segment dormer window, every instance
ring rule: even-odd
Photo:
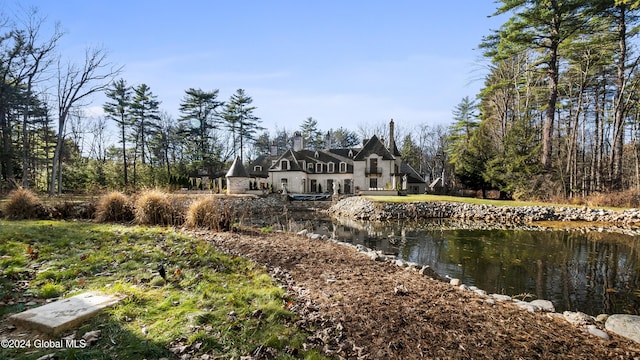
[[[327,171],[330,173],[334,173],[335,171],[335,163],[331,162],[327,164]]]
[[[311,172],[314,170],[314,164],[312,163],[308,163],[307,166],[307,170]]]
[[[289,168],[289,161],[287,160],[281,160],[280,165],[280,169],[283,170],[288,170]]]
[[[319,158],[319,154],[318,151],[315,151],[315,155],[314,153],[315,158]]]
[[[262,166],[258,165],[257,165],[255,166],[254,167],[254,171],[257,172],[262,172]]]
[[[315,167],[315,172],[318,173],[322,173],[323,169],[323,167],[321,163],[317,163]]]
[[[346,173],[347,171],[347,164],[345,162],[341,162],[339,165],[339,169],[340,173]]]
[[[354,156],[353,152],[350,148],[348,155],[350,158],[353,158]]]

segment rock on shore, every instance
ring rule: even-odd
[[[623,226],[640,224],[640,210],[634,209],[619,211],[602,209],[549,206],[498,206],[482,204],[481,205],[450,202],[419,202],[397,203],[386,202],[376,203],[369,199],[361,197],[350,197],[339,201],[329,209],[329,213],[334,216],[363,220],[383,221],[394,220],[414,220],[434,218],[446,218],[464,220],[486,221],[517,224],[524,224],[539,221],[573,221],[604,222]]]

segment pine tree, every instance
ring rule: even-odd
[[[302,134],[303,142],[305,148],[309,149],[314,150],[322,148],[323,144],[322,133],[318,128],[318,124],[317,120],[312,118],[313,117],[308,117],[300,126],[300,130]]]
[[[159,106],[160,103],[150,89],[146,84],[142,84],[134,89],[134,94],[132,102],[132,116],[134,132],[133,133],[133,139],[135,146],[133,165],[134,176],[133,185],[136,186],[137,180],[137,160],[139,155],[142,166],[151,162],[149,146],[147,139],[155,136],[158,131],[159,127],[158,123],[160,119]]]
[[[182,115],[179,120],[190,130],[186,141],[195,145],[192,150],[194,153],[194,160],[200,162],[202,167],[211,167],[216,161],[212,150],[215,145],[213,142],[215,135],[213,131],[220,127],[217,123],[221,121],[217,109],[225,104],[217,100],[219,89],[207,92],[200,89],[195,89],[191,88],[185,91],[185,95],[180,105],[180,111]]]
[[[227,123],[227,128],[231,133],[233,145],[233,153],[235,158],[239,149],[241,162],[243,160],[244,148],[247,142],[256,140],[257,131],[265,130],[260,125],[260,118],[253,114],[257,107],[251,106],[253,99],[247,95],[244,89],[237,89],[230,99],[222,113],[223,118]]]
[[[534,63],[538,65],[544,65],[544,69],[547,86],[547,98],[542,133],[542,150],[541,163],[544,169],[549,170],[551,166],[551,161],[559,83],[559,67],[560,63],[559,50],[561,45],[577,32],[587,27],[587,20],[580,13],[586,2],[582,0],[501,0],[502,6],[497,10],[496,15],[513,13],[512,17],[494,34],[485,38],[481,46],[485,50],[485,55],[496,61],[507,59],[527,49],[535,50],[540,52],[540,59]]]
[[[131,114],[131,98],[132,88],[126,84],[125,79],[121,79],[112,83],[111,88],[106,90],[106,95],[111,101],[104,104],[103,108],[108,117],[109,118],[118,124],[120,132],[120,142],[122,145],[123,173],[124,187],[128,186],[128,167],[126,149],[126,137],[128,128],[132,125]]]

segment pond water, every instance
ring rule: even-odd
[[[558,311],[581,311],[594,316],[601,313],[613,314],[617,313],[640,314],[640,237],[615,233],[560,230],[555,231],[499,230],[449,230],[445,223],[425,222],[420,224],[400,223],[373,223],[335,220],[331,221],[313,221],[313,231],[331,236],[342,241],[361,245],[395,255],[404,260],[430,266],[440,275],[461,279],[464,284],[476,286],[490,293],[499,293],[526,300],[545,299],[552,301]]]

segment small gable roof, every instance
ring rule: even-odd
[[[401,165],[400,171],[403,173],[407,175],[408,184],[409,183],[425,183],[425,181],[421,175],[410,165],[407,163],[403,161]]]
[[[236,157],[229,170],[226,175],[226,177],[249,177],[249,176],[239,157]]]
[[[354,158],[354,160],[359,161],[364,160],[371,155],[375,154],[382,157],[383,160],[395,160],[395,157],[393,155],[376,135],[373,135],[364,145],[362,149]]]

